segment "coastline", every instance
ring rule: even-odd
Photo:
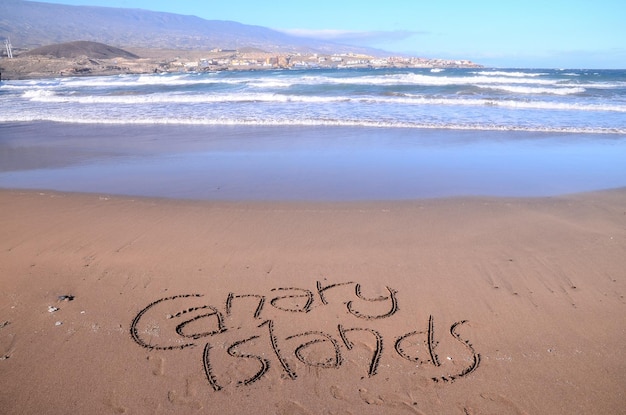
[[[0,190],[1,220],[0,279],[4,288],[0,302],[0,403],[7,414],[28,412],[65,413],[175,413],[185,410],[221,413],[314,413],[348,409],[364,413],[617,413],[624,407],[623,320],[625,301],[626,189],[546,198],[454,198],[397,202],[209,202],[61,193],[46,191]]]
[[[403,200],[474,195],[495,196],[549,196],[621,187],[625,185],[626,169],[623,162],[626,142],[608,135],[527,132],[521,131],[471,131],[333,126],[195,125],[124,125],[44,122],[2,124],[3,137],[0,141],[0,188],[23,188],[180,199],[272,201],[332,201]]]
[[[407,57],[399,56],[384,58],[356,54],[280,53],[265,52],[258,50],[249,51],[225,50],[204,50],[150,49],[129,47],[124,50],[139,56],[135,59],[115,56],[105,57],[90,57],[86,51],[85,55],[72,58],[43,55],[17,56],[0,60],[1,81],[71,77],[129,75],[140,75],[158,73],[196,73],[222,71],[296,70],[301,69],[309,69],[404,68],[483,68],[483,66],[469,61]]]

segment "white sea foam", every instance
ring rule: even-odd
[[[345,76],[311,75],[307,73],[300,76],[276,76],[272,77],[252,76],[229,77],[221,74],[210,76],[206,74],[152,75],[124,75],[109,77],[71,78],[61,78],[54,80],[24,82],[11,84],[2,88],[27,89],[40,89],[69,90],[92,88],[122,88],[153,87],[207,85],[239,85],[262,89],[287,88],[300,85],[308,86],[335,85],[392,86],[396,85],[419,86],[488,85],[568,86],[586,88],[600,88],[605,89],[626,87],[626,81],[575,84],[563,79],[538,79],[543,73],[510,72],[496,71],[470,72],[475,76],[462,76],[414,73],[412,72],[392,74],[386,73],[373,75]]]
[[[52,91],[39,90],[24,93],[24,97],[34,101],[52,103],[104,104],[132,105],[163,104],[239,103],[254,102],[270,102],[283,103],[292,102],[315,103],[325,103],[349,101],[353,98],[338,96],[331,97],[315,96],[296,96],[267,93],[246,93],[198,94],[158,94],[136,95],[106,95],[102,96],[92,95],[87,96],[67,95],[59,95]]]
[[[469,77],[455,76],[434,76],[411,73],[405,74],[379,76],[375,76],[344,79],[336,79],[328,80],[329,83],[361,84],[366,85],[370,84],[383,85],[412,85],[435,86],[470,85],[483,84],[521,84],[544,85],[554,85],[558,83],[558,80],[513,78],[501,76],[473,76]]]
[[[317,96],[290,95],[271,93],[254,93],[246,92],[236,93],[196,94],[167,94],[123,95],[91,95],[87,96],[71,95],[60,95],[50,90],[32,90],[24,93],[23,97],[33,101],[45,103],[105,104],[126,105],[183,104],[255,103],[318,104],[347,103],[388,104],[445,106],[487,106],[517,109],[515,108],[553,110],[621,112],[626,112],[626,105],[590,104],[533,100],[534,101],[512,99],[476,98],[455,97],[451,98],[438,98],[415,94],[400,94],[396,96]],[[584,88],[539,88],[506,86],[498,88],[519,94],[546,94],[565,95],[583,92]]]
[[[465,71],[452,69],[435,73],[425,70],[378,70],[310,71],[187,73],[160,75],[127,75],[104,77],[85,77],[3,82],[0,86],[0,122],[44,120],[73,123],[150,124],[154,123],[191,124],[317,125],[376,126],[412,128],[487,129],[624,134],[626,106],[626,81],[615,74],[574,77],[553,72],[533,72],[497,70]]]
[[[24,92],[22,96],[27,99],[35,101],[39,100],[40,101],[53,100],[56,95],[54,91],[46,89],[31,89],[33,90],[28,90]]]
[[[16,87],[25,89],[34,88],[45,88],[69,90],[76,89],[99,88],[121,88],[126,87],[131,88],[155,86],[178,86],[212,84],[236,84],[245,83],[247,80],[227,79],[221,79],[209,76],[196,74],[182,74],[180,75],[125,75],[101,77],[86,77],[60,78],[53,82],[47,82],[37,81],[29,85],[25,84],[17,84]]]
[[[204,77],[196,75],[169,76],[159,78],[152,75],[146,75],[135,80],[121,78],[116,81],[91,81],[87,83],[67,83],[66,86],[70,87],[74,85],[83,87],[92,86],[134,86],[132,84],[172,86],[202,84],[238,84],[251,86],[257,88],[283,88],[300,85],[314,86],[319,85],[416,85],[433,86],[485,84],[491,83],[500,84],[525,84],[552,85],[560,83],[555,79],[527,79],[502,76],[447,76],[412,73],[401,73],[399,74],[390,74],[351,76],[340,76],[310,75],[277,77],[273,78],[251,77],[230,78],[222,77]]]
[[[541,94],[564,95],[579,94],[585,92],[585,88],[579,87],[562,87],[556,86],[551,88],[541,87],[518,86],[506,85],[476,85],[480,88],[485,88],[494,90],[498,90],[510,92],[517,94]]]
[[[0,123],[7,122],[31,122],[46,121],[63,123],[112,125],[196,125],[221,126],[324,126],[405,129],[434,129],[488,131],[511,131],[580,134],[611,134],[622,135],[626,134],[626,128],[559,127],[531,126],[516,126],[492,124],[468,123],[429,123],[395,122],[361,120],[315,119],[311,118],[295,119],[247,119],[225,118],[216,119],[204,118],[196,119],[171,117],[161,118],[147,118],[139,117],[130,119],[78,117],[74,118],[58,116],[48,116],[41,114],[35,116],[31,115],[14,116],[9,118],[0,115]]]
[[[491,76],[519,77],[523,78],[524,77],[535,77],[549,75],[548,73],[542,72],[538,73],[532,72],[520,72],[498,71],[478,71],[476,72],[472,72],[473,74]]]
[[[527,101],[508,99],[474,99],[426,98],[418,96],[414,96],[411,100],[404,101],[408,104],[411,103],[429,105],[444,105],[467,106],[488,106],[508,108],[518,108],[531,109],[552,110],[583,111],[626,112],[626,105],[587,104],[563,102],[539,101]]]

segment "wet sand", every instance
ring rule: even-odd
[[[626,189],[541,198],[471,197],[405,201],[349,202],[199,201],[7,189],[0,191],[0,407],[5,414],[127,413],[296,414],[345,413],[374,414],[483,414],[622,413],[626,405],[626,331]]]
[[[322,201],[412,200],[425,198],[463,196],[549,196],[614,188],[626,186],[626,140],[611,135],[593,134],[566,134],[494,131],[425,130],[394,128],[230,126],[139,125],[70,124],[39,122],[1,125],[0,148],[0,188],[23,188],[202,200]]]

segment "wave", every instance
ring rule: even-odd
[[[42,90],[38,91],[28,91],[22,96],[32,101],[52,103],[104,104],[124,104],[131,105],[154,104],[194,104],[263,102],[272,103],[302,102],[311,103],[328,103],[354,100],[354,98],[339,96],[332,97],[314,96],[296,96],[268,93],[234,93],[212,94],[154,94],[132,95],[125,94],[117,95],[105,95],[101,96],[93,95],[84,96],[68,95],[60,95],[50,91]]]
[[[54,91],[47,89],[34,89],[32,90],[28,90],[22,94],[22,97],[29,100],[38,101],[48,101],[46,100],[54,101],[57,95]]]
[[[567,76],[550,71],[496,70],[477,70],[473,71],[448,69],[439,73],[422,70],[380,70],[245,72],[154,74],[64,78],[7,82],[0,85],[0,122],[36,121],[41,120],[76,123],[147,124],[300,125],[377,126],[392,128],[429,128],[624,134],[625,124],[620,120],[626,112],[626,82],[621,74],[593,77],[582,74],[578,77]]]
[[[536,77],[549,75],[549,73],[542,72],[538,73],[532,72],[520,72],[498,71],[475,71],[470,73],[474,74],[490,76],[496,76],[515,77],[519,78],[524,77]]]
[[[99,77],[69,78],[59,78],[53,81],[41,81],[25,82],[15,81],[10,84],[2,85],[2,89],[19,91],[24,90],[29,91],[33,89],[67,90],[82,90],[92,88],[105,90],[107,88],[118,88],[139,89],[147,87],[161,88],[174,87],[189,87],[205,85],[244,86],[261,89],[282,88],[287,88],[298,85],[315,85],[327,83],[334,83],[330,77],[328,81],[322,81],[317,77],[288,78],[274,77],[242,77],[210,76],[204,73],[199,74],[163,75],[126,75]]]
[[[626,105],[587,104],[558,102],[538,101],[503,100],[489,99],[472,99],[424,98],[416,97],[414,101],[408,101],[404,103],[427,104],[452,105],[467,106],[486,106],[519,109],[559,110],[572,111],[591,111],[614,112],[626,112]]]
[[[379,96],[374,95],[358,96],[339,95],[335,96],[311,96],[270,93],[249,93],[181,94],[107,95],[90,95],[86,96],[70,95],[59,95],[52,91],[46,90],[34,90],[25,92],[22,96],[31,101],[46,103],[105,104],[126,105],[177,104],[260,103],[298,103],[319,104],[342,103],[367,104],[464,106],[485,106],[515,109],[527,109],[614,112],[626,112],[626,105],[610,104],[590,104],[563,102],[518,100],[512,99],[477,98],[442,98],[413,94],[402,94]],[[520,87],[519,93],[540,93],[561,95],[578,93],[583,92],[584,88],[566,88],[558,89]]]
[[[586,89],[580,86],[574,87],[553,87],[551,88],[539,87],[517,86],[503,85],[478,85],[476,87],[493,90],[498,90],[520,94],[540,94],[563,95],[568,95],[584,93]]]
[[[149,87],[155,92],[170,87],[189,87],[206,85],[249,88],[253,90],[282,90],[299,86],[329,86],[335,88],[342,85],[357,86],[413,86],[420,87],[483,86],[494,85],[509,88],[509,92],[529,93],[522,90],[514,90],[515,86],[536,87],[562,87],[594,89],[626,88],[626,81],[606,81],[578,83],[572,77],[547,79],[541,77],[544,73],[507,72],[503,71],[480,71],[468,72],[473,76],[435,73],[416,73],[412,72],[372,74],[366,72],[356,73],[339,71],[333,74],[297,74],[289,73],[270,76],[266,74],[194,73],[160,75],[156,74],[144,75],[127,75],[81,78],[59,78],[45,81],[15,82],[2,86],[2,89],[31,91],[35,89],[48,89],[58,91],[79,91],[94,89],[106,92],[107,88],[119,88],[139,91]],[[546,90],[541,93],[552,93]]]
[[[348,78],[340,78],[319,76],[306,79],[309,83],[325,84],[380,85],[411,85],[434,86],[473,85],[480,84],[523,84],[546,85],[556,85],[560,80],[538,79],[530,79],[490,76],[445,76],[427,75],[412,73],[406,73],[404,74],[395,74],[371,76],[363,76]]]
[[[170,117],[166,118],[137,118],[131,119],[109,118],[76,118],[38,114],[29,116],[25,115],[11,116],[13,117],[0,116],[0,123],[23,122],[40,122],[45,121],[72,124],[128,125],[171,125],[242,126],[266,126],[279,127],[284,126],[301,127],[343,127],[366,128],[413,129],[432,129],[455,130],[530,132],[569,134],[587,134],[622,135],[626,134],[626,128],[561,127],[537,126],[517,126],[492,124],[432,123],[394,122],[363,120],[317,119],[242,119],[229,118],[211,119],[203,118],[195,119]]]
[[[609,82],[589,82],[583,85],[566,78],[540,79],[533,77],[494,75],[470,76],[448,76],[413,73],[403,73],[401,74],[367,75],[348,77],[314,76],[304,76],[296,78],[281,80],[283,86],[312,85],[369,85],[392,86],[451,86],[486,85],[518,85],[541,86],[563,86],[597,88],[622,88],[626,86],[626,82],[621,81]],[[257,85],[263,85],[264,80],[257,80]]]
[[[447,76],[412,73],[396,73],[392,74],[347,76],[303,75],[279,77],[248,76],[244,77],[229,77],[229,74],[221,76],[210,76],[203,74],[164,75],[123,75],[111,77],[67,78],[52,82],[43,82],[14,84],[12,88],[29,90],[33,88],[58,89],[82,89],[89,88],[124,87],[133,88],[145,86],[165,87],[172,86],[187,86],[207,84],[245,85],[257,88],[282,88],[301,85],[309,86],[326,85],[399,85],[443,86],[460,85],[491,84],[517,84],[554,85],[559,83],[559,79],[533,79],[515,78],[503,76]]]
[[[249,80],[243,79],[240,80],[211,77],[204,74],[191,74],[169,75],[130,75],[82,77],[64,78],[57,78],[47,81],[40,80],[28,82],[13,81],[11,84],[3,85],[2,89],[27,90],[34,88],[41,88],[59,90],[74,89],[97,88],[101,89],[108,88],[122,88],[126,87],[131,88],[155,86],[153,87],[186,86],[208,84],[238,84],[245,83]]]

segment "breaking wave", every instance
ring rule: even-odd
[[[316,70],[124,75],[105,77],[77,77],[3,82],[0,86],[0,122],[48,120],[69,123],[153,124],[302,125],[325,125],[397,128],[428,128],[623,134],[626,128],[623,115],[626,111],[626,73],[617,71],[499,70],[464,70],[448,68],[442,71],[396,69],[392,70]]]

